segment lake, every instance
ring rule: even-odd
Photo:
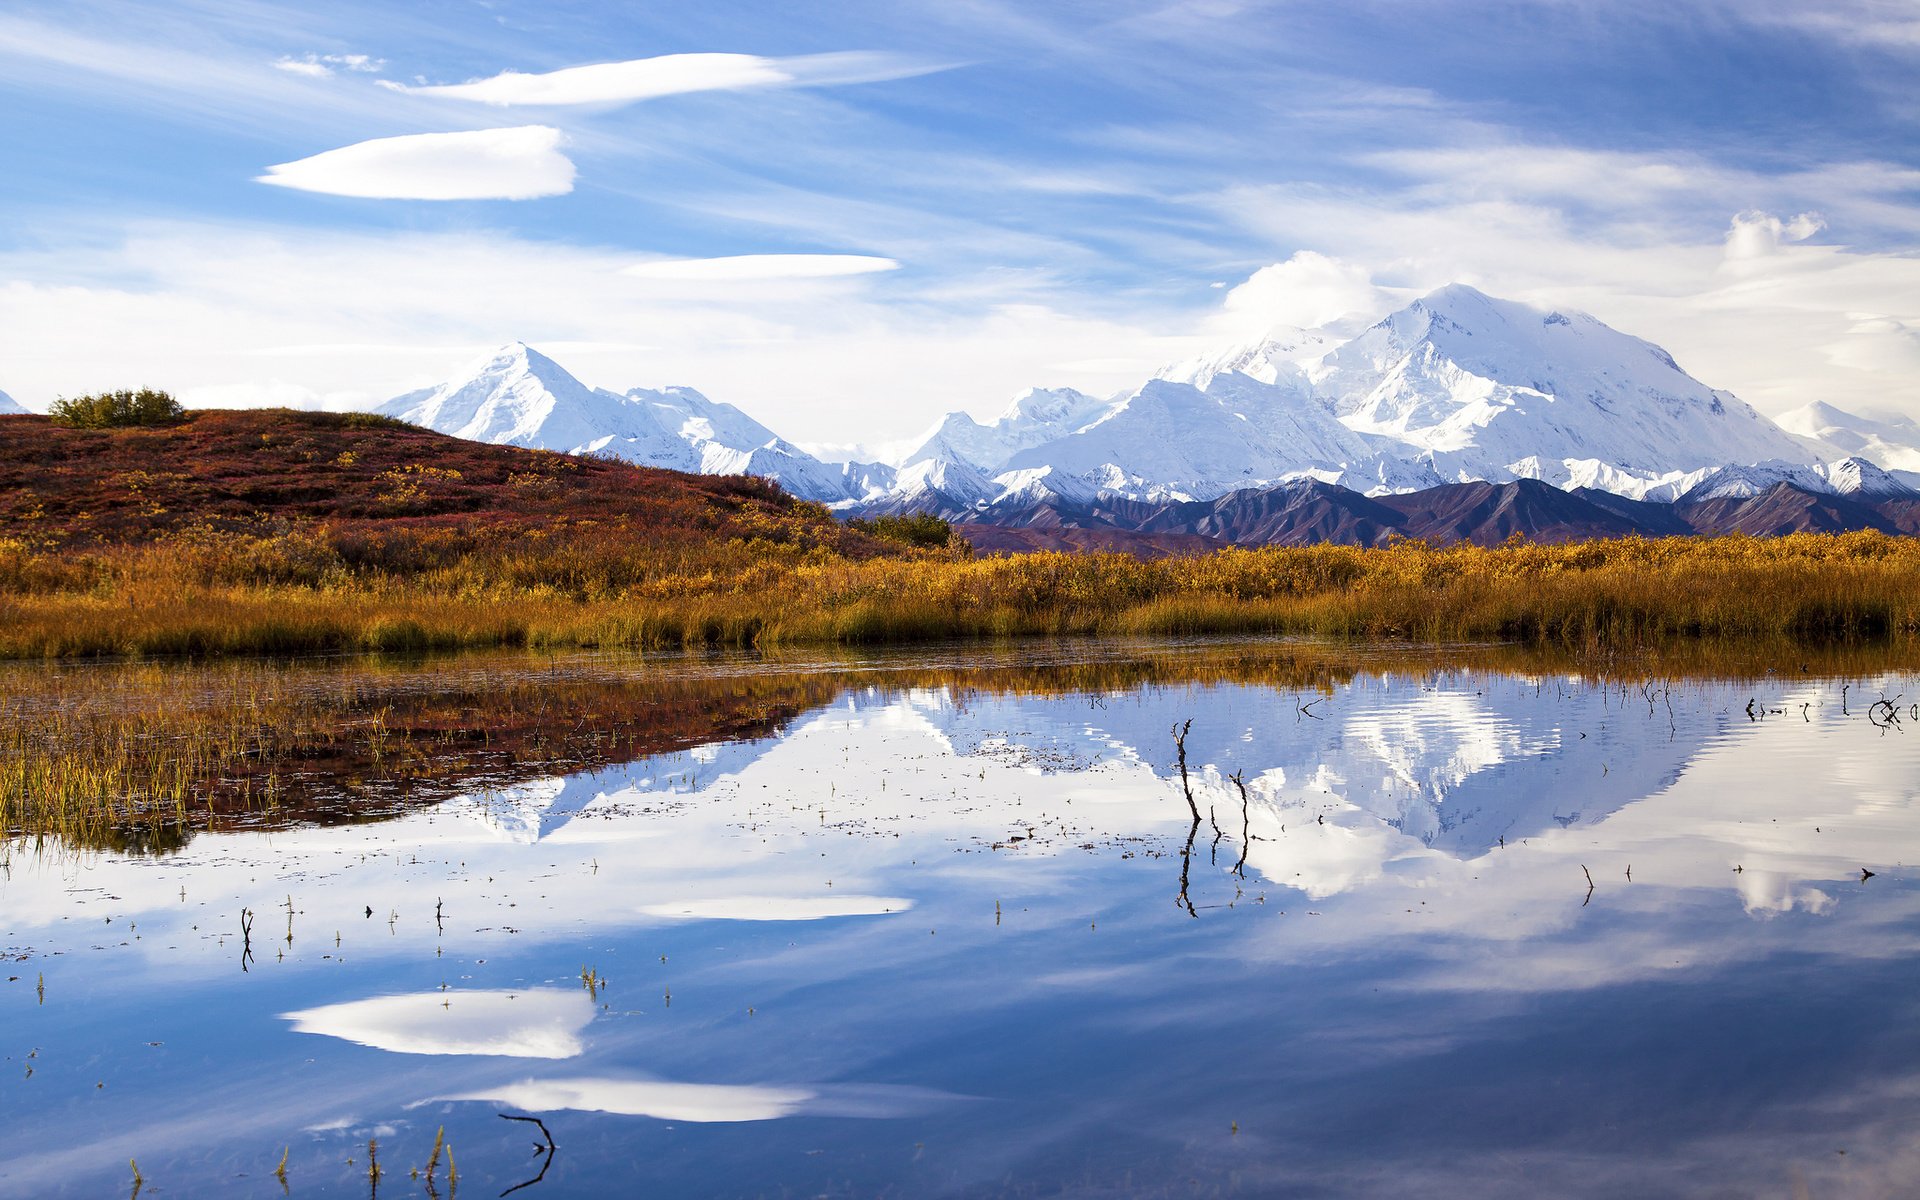
[[[661,703],[647,735],[599,740],[581,717],[553,733],[599,749],[439,770],[439,786],[357,809],[319,797],[270,819],[203,821],[161,846],[13,838],[0,873],[1,1193],[24,1196],[929,1196],[1895,1196],[1920,1173],[1920,847],[1920,678],[1879,652],[1591,662],[1478,647],[1401,649],[1216,642],[1058,644],[807,659],[467,658],[395,668],[415,690],[502,671],[519,681],[607,679]],[[284,667],[286,679],[338,678],[341,664]],[[18,667],[15,695],[55,668]]]

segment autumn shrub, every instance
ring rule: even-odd
[[[121,390],[58,399],[50,406],[49,415],[56,424],[71,428],[96,429],[167,425],[183,420],[185,408],[169,393],[149,388]]]

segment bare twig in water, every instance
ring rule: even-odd
[[[1237,787],[1242,803],[1243,826],[1240,856],[1233,869],[1233,873],[1244,879],[1244,868],[1251,842],[1249,804],[1243,769],[1237,769],[1230,778]]]
[[[1891,699],[1884,697],[1873,702],[1868,711],[1869,721],[1883,732],[1890,729],[1901,730],[1901,714],[1898,703],[1901,697],[1897,695]]]
[[[531,1123],[539,1128],[545,1140],[545,1144],[535,1143],[534,1152],[544,1156],[537,1176],[508,1188],[500,1194],[502,1197],[541,1182],[551,1167],[557,1148],[550,1132],[539,1117],[522,1116],[500,1113],[501,1119]]]
[[[1190,827],[1181,853],[1182,865],[1180,879],[1180,887],[1177,903],[1187,911],[1189,916],[1197,919],[1197,911],[1189,895],[1191,859],[1195,837],[1199,828],[1199,821],[1196,816]]]
[[[1587,906],[1590,902],[1595,890],[1595,884],[1590,872],[1586,866],[1582,863],[1582,870],[1586,877],[1589,887],[1582,906]]]
[[[1196,826],[1200,819],[1199,810],[1191,789],[1185,746],[1186,737],[1191,728],[1192,720],[1188,719],[1184,723],[1173,727],[1172,734],[1176,746],[1178,767],[1184,796],[1190,808]]]
[[[1193,722],[1189,719],[1183,723],[1173,726],[1172,735],[1175,743],[1183,793],[1190,809],[1192,820],[1181,854],[1182,864],[1178,904],[1185,908],[1190,917],[1198,918],[1189,894],[1191,857],[1195,838],[1201,822],[1199,809],[1192,792],[1184,742]]]

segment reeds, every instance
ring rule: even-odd
[[[377,551],[338,545],[319,530],[274,537],[189,538],[91,551],[33,549],[17,542],[0,545],[0,658],[292,655],[364,651],[413,653],[479,647],[670,649],[683,646],[880,645],[944,639],[1076,634],[1280,633],[1418,640],[1502,639],[1567,645],[1624,644],[1673,637],[1847,639],[1909,636],[1920,630],[1920,541],[1878,533],[1800,534],[1781,538],[1625,539],[1556,545],[1265,548],[1143,562],[1124,555],[1046,553],[972,560],[936,553],[856,559],[819,546],[732,540],[706,547],[625,545],[601,531],[589,540],[441,546],[442,534],[388,537]]]

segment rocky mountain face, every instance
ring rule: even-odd
[[[1463,542],[1494,546],[1517,534],[1530,541],[1555,542],[1608,537],[1743,534],[1758,536],[1867,529],[1920,534],[1920,495],[1909,490],[1892,495],[1809,490],[1787,480],[1753,493],[1662,502],[1638,500],[1595,489],[1563,490],[1534,479],[1497,483],[1478,481],[1373,497],[1315,480],[1232,493],[1216,500],[1157,503],[1118,500],[1089,504],[1056,501],[1010,510],[998,505],[979,511],[945,510],[979,551],[1099,548],[1155,557],[1207,547],[1333,543],[1374,547],[1398,535],[1441,545]]]

